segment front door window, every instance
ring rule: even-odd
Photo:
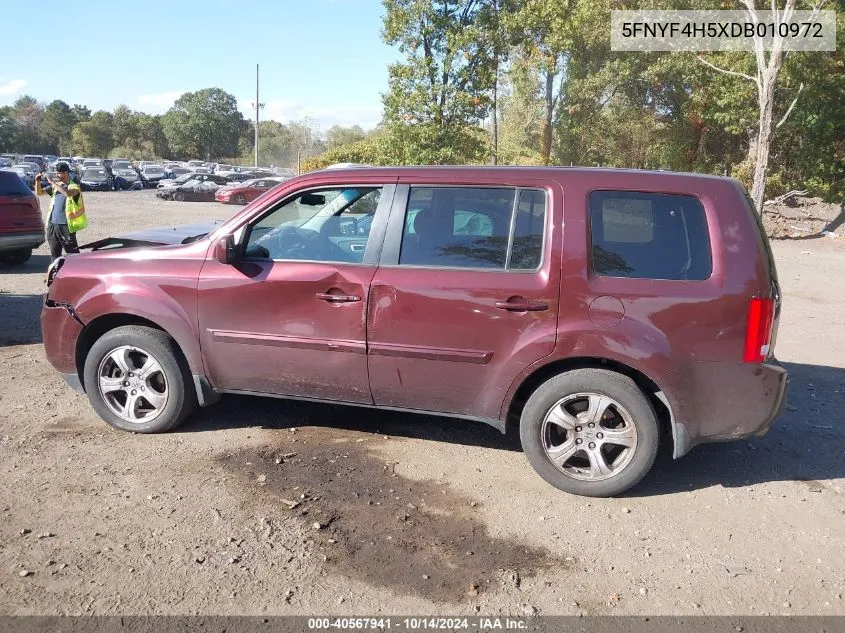
[[[249,259],[361,263],[367,246],[372,222],[381,194],[381,188],[364,186],[317,190],[303,193],[288,201],[252,225],[244,249],[244,256]]]

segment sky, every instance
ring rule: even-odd
[[[381,118],[381,93],[387,90],[387,65],[400,58],[399,52],[381,41],[383,8],[380,0],[145,0],[125,2],[94,0],[65,2],[45,1],[3,3],[3,23],[22,27],[4,29],[3,51],[0,55],[0,106],[10,104],[26,93],[45,103],[56,99],[110,111],[120,104],[151,114],[164,113],[182,93],[216,86],[234,95],[246,117],[254,120],[255,64],[260,64],[261,120],[272,119],[284,123],[312,116],[324,131],[335,124],[374,127]]]

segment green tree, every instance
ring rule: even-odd
[[[16,133],[15,139],[17,151],[31,153],[38,153],[44,150],[44,143],[41,131],[41,125],[44,115],[44,109],[33,96],[25,95],[18,98],[13,104],[9,115],[15,125]]]
[[[491,2],[486,0],[383,0],[386,12],[382,36],[387,44],[397,46],[407,59],[389,66],[389,90],[384,96],[384,119],[400,160],[405,152],[418,157],[415,162],[441,163],[474,161],[482,158],[486,152],[486,138],[466,131],[485,117],[490,109],[492,89],[495,83],[495,61],[492,52],[492,40],[487,32]],[[412,143],[401,148],[399,143]]]
[[[195,157],[200,156],[208,160],[237,154],[239,141],[243,129],[244,119],[237,107],[237,102],[234,96],[218,88],[208,88],[196,92],[183,94],[162,118],[162,127],[169,146],[174,154],[184,157]]]
[[[112,114],[112,129],[113,141],[115,145],[122,146],[137,147],[140,143],[138,136],[138,131],[136,125],[137,122],[133,111],[125,105],[121,104],[116,107]]]
[[[71,108],[76,121],[78,122],[90,120],[91,116],[91,110],[87,106],[78,104],[73,104],[75,105]]]
[[[16,147],[16,127],[11,115],[11,106],[2,106],[0,109],[0,151],[5,152],[12,152]]]
[[[103,111],[96,111],[89,120],[78,123],[73,127],[71,142],[72,151],[76,154],[93,157],[106,157],[114,145],[114,141],[112,133],[113,118],[110,113]]]
[[[70,151],[70,145],[73,128],[77,121],[73,111],[68,104],[60,100],[55,100],[46,106],[41,126],[41,130],[44,138],[54,153],[62,154]]]
[[[345,127],[336,125],[327,130],[326,135],[326,145],[327,149],[331,149],[335,147],[352,143],[362,140],[366,137],[366,132],[362,129],[360,125],[354,125],[350,127]]]

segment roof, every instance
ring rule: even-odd
[[[406,176],[440,178],[458,172],[465,176],[506,181],[510,178],[519,179],[533,178],[531,179],[567,180],[573,178],[585,178],[592,181],[603,176],[624,177],[642,177],[652,181],[661,180],[695,180],[699,186],[712,182],[734,181],[734,179],[722,176],[688,172],[677,172],[657,170],[641,170],[625,168],[587,167],[492,166],[480,166],[462,165],[460,166],[409,166],[363,167],[338,167],[310,172],[302,176],[315,175],[319,174],[325,177],[330,174],[339,173],[346,175],[356,174],[362,176],[386,176],[401,177]]]

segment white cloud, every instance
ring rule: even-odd
[[[325,131],[334,125],[350,126],[357,124],[366,129],[374,128],[381,119],[382,110],[380,106],[338,106],[330,107],[306,105],[292,100],[270,100],[265,102],[265,106],[260,113],[260,120],[274,120],[285,124],[307,118],[315,119],[321,130]],[[254,101],[254,99],[238,99],[241,111],[248,120],[253,120],[256,112],[248,105]]]
[[[5,81],[4,78],[0,78],[0,95],[5,96],[13,95],[19,93],[26,87],[27,83],[25,80],[20,79],[16,79]]]
[[[167,111],[173,104],[185,91],[171,91],[162,93],[142,95],[138,96],[138,104],[142,111],[155,114]]]

